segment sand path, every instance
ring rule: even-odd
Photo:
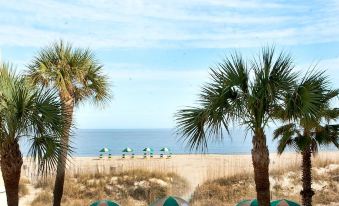
[[[144,169],[163,172],[175,172],[188,180],[190,189],[184,197],[188,200],[195,187],[207,180],[227,176],[231,176],[243,171],[251,172],[252,170],[251,155],[212,155],[214,154],[202,155],[193,154],[191,155],[174,155],[170,159],[155,157],[151,159],[150,158],[144,159],[140,156],[136,156],[133,160],[129,157],[123,159],[119,156],[114,156],[109,160],[107,156],[100,160],[96,157],[78,157],[72,158],[67,170],[69,174],[75,173],[92,172],[109,172],[110,170],[121,171],[136,169]],[[270,155],[271,162],[270,167],[277,169],[288,169],[288,166],[293,165],[300,165],[300,155],[293,153],[287,153],[280,156],[273,154]],[[339,152],[321,152],[317,158],[324,159],[329,159],[339,161]],[[30,201],[33,200],[37,191],[32,187],[30,187],[30,195],[21,198],[20,206],[24,206],[29,205]],[[32,175],[32,168],[26,159],[24,164],[26,169],[22,173],[23,176],[31,176],[27,178],[33,180],[37,178]],[[0,205],[6,205],[5,193],[1,193],[4,189],[1,177],[0,184]]]

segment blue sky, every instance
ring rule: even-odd
[[[339,87],[339,5],[339,1],[276,1],[246,0],[242,1],[230,0],[197,0],[193,1],[171,0],[165,1],[147,0],[123,1],[93,0],[65,1],[6,1],[0,0],[0,47],[2,60],[12,62],[22,71],[39,49],[56,40],[63,39],[79,47],[90,47],[104,65],[104,69],[111,81],[114,98],[103,110],[87,104],[81,105],[77,110],[75,116],[77,128],[169,128],[175,125],[173,113],[184,106],[194,104],[202,84],[208,80],[208,68],[216,64],[232,50],[237,49],[250,57],[263,45],[275,44],[277,48],[287,50],[294,56],[297,69],[305,70],[312,64],[318,64],[318,67],[326,69],[335,86]]]

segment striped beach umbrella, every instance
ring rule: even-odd
[[[126,148],[121,152],[133,152],[133,149],[132,149],[128,147]]]
[[[106,200],[101,200],[97,201],[91,204],[90,206],[119,206],[118,204],[112,201]]]
[[[181,198],[172,196],[168,196],[168,197],[163,198],[156,201],[152,204],[149,206],[189,206],[188,202],[184,200]]]
[[[165,147],[160,150],[160,151],[165,152],[169,152],[171,150]]]
[[[102,148],[99,152],[109,152],[111,150],[107,148]]]
[[[271,201],[271,204],[269,205],[274,206],[299,206],[301,205],[293,201],[284,199],[282,199],[280,200]]]
[[[244,200],[238,203],[236,206],[258,206],[259,205],[257,200],[255,199],[251,200]]]
[[[142,150],[145,152],[151,152],[155,151],[151,148],[147,147]]]

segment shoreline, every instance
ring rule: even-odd
[[[167,158],[166,154],[163,159],[156,155],[152,158],[148,157],[143,159],[143,155],[135,155],[134,159],[128,155],[123,159],[121,155],[112,155],[110,159],[106,154],[101,160],[99,156],[83,157],[71,157],[69,160],[66,172],[70,175],[87,172],[94,172],[107,173],[138,169],[143,169],[152,171],[167,172],[174,172],[182,176],[188,180],[193,187],[209,179],[214,178],[230,176],[243,172],[253,172],[251,154],[245,154],[172,154],[172,158]],[[281,154],[273,153],[270,154],[270,169],[288,169],[289,166],[299,166],[301,163],[301,158],[300,154],[293,152]],[[331,160],[339,163],[339,151],[319,152],[317,156],[314,157],[314,160]],[[23,170],[23,174],[32,178],[34,178],[34,165],[29,158],[24,158]]]
[[[247,156],[251,156],[251,152],[245,152],[225,153],[200,153],[196,152],[198,153],[172,153],[172,156]],[[111,154],[111,157],[122,157],[123,152],[119,153],[121,154],[115,153],[109,153],[110,152],[102,153],[98,152],[97,155],[85,155],[81,154],[77,155],[70,155],[69,157],[70,159],[85,158],[98,158],[101,153],[105,157],[106,157],[110,154]],[[338,150],[332,149],[334,150],[323,150],[318,152],[318,154],[333,153],[339,153],[339,150]],[[282,155],[282,156],[286,154],[300,154],[294,151],[285,151]],[[142,157],[144,153],[137,152],[139,153],[134,153],[136,158],[137,157]],[[278,156],[280,155],[276,152],[270,152],[269,155],[272,156]],[[158,157],[162,153],[160,152],[155,152],[157,153],[153,153],[154,157]],[[125,153],[126,157],[130,157],[132,153]],[[26,160],[30,158],[29,156],[23,156],[23,159]],[[168,154],[166,153],[163,155],[165,156]]]

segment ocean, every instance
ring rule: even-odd
[[[201,151],[190,150],[178,133],[177,135],[174,129],[78,129],[73,132],[71,139],[73,150],[72,156],[95,156],[99,155],[99,150],[105,147],[110,149],[110,153],[113,155],[121,155],[124,148],[129,147],[133,149],[135,154],[143,154],[142,150],[146,147],[154,148],[155,154],[160,154],[160,149],[164,147],[170,148],[173,154],[189,154],[202,153]],[[250,154],[252,146],[251,141],[252,137],[249,131],[246,137],[244,130],[236,129],[232,129],[230,136],[225,133],[223,141],[208,141],[208,150],[203,153],[215,154]],[[270,152],[275,152],[277,143],[272,141],[271,135],[271,131],[266,131],[267,138],[267,142]],[[27,142],[21,143],[23,154],[26,155],[28,150],[28,146]],[[334,150],[333,146],[328,148],[324,150]]]
[[[80,129],[75,132],[73,139],[72,140],[72,145],[74,148],[74,156],[89,156],[98,155],[99,150],[104,147],[111,149],[111,154],[121,154],[124,148],[129,147],[133,149],[135,154],[142,154],[145,147],[149,147],[154,149],[155,153],[159,153],[161,148],[165,147],[170,148],[174,154],[201,153],[201,151],[190,151],[186,144],[175,131],[174,129],[110,129],[104,130]],[[251,145],[250,137],[244,141],[244,135],[239,135],[238,131],[237,137],[233,137],[235,134],[232,135],[232,139],[226,134],[223,142],[209,142],[207,153],[221,154],[232,153],[246,153],[250,152]]]

